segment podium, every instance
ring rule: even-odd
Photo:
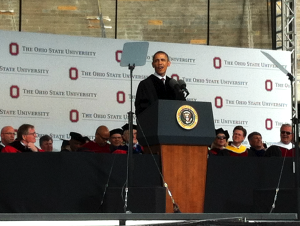
[[[165,182],[167,183],[175,201],[178,205],[182,213],[200,213],[204,212],[205,185],[206,181],[207,159],[208,150],[206,146],[210,146],[215,138],[215,131],[211,102],[196,102],[169,100],[158,100],[138,115],[138,133],[137,138],[140,144],[145,147],[145,153],[161,154],[162,164],[162,172]],[[166,196],[166,213],[173,213],[173,208],[170,196]]]

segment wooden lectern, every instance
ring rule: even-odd
[[[200,213],[204,211],[205,186],[206,180],[207,158],[208,151],[207,146],[211,145],[215,137],[215,131],[211,102],[195,102],[168,100],[159,100],[150,106],[138,116],[138,137],[139,143],[145,147],[145,151],[161,155],[162,161],[162,173],[165,181],[168,185],[174,199],[182,213]],[[173,213],[173,207],[171,198],[167,194],[166,201],[166,213]]]

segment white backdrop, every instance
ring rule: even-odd
[[[93,139],[96,128],[100,125],[106,125],[110,130],[124,125],[127,121],[127,113],[130,109],[130,84],[129,71],[127,67],[120,67],[120,63],[123,46],[127,40],[120,40],[84,37],[20,32],[0,31],[1,38],[0,47],[0,70],[1,82],[0,127],[11,125],[16,129],[22,124],[26,123],[33,124],[40,136],[47,134],[53,137],[55,150],[60,149],[61,142],[60,138],[68,140],[70,131],[78,132]],[[232,129],[237,125],[243,125],[249,133],[256,131],[261,133],[264,141],[270,143],[279,141],[279,128],[282,123],[290,123],[291,113],[291,98],[290,83],[287,77],[261,53],[260,49],[250,49],[168,43],[150,42],[146,66],[136,67],[133,73],[133,103],[138,83],[153,72],[151,62],[152,54],[161,49],[169,54],[172,63],[166,74],[172,77],[185,80],[190,93],[187,100],[212,102],[215,124],[215,128],[222,127],[232,133]],[[286,68],[290,70],[290,53],[282,51],[265,51],[270,54]]]

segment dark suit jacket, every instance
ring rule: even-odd
[[[170,78],[166,76],[165,80],[166,78],[165,84],[158,78],[154,75],[152,74],[147,78],[140,82],[137,90],[135,102],[136,115],[137,115],[143,111],[154,102],[158,100],[158,99],[177,100],[185,100],[183,93],[178,92],[173,89],[169,84],[170,80]]]

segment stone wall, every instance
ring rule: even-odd
[[[21,31],[36,32],[112,38],[153,41],[179,43],[208,44],[218,46],[246,47],[255,48],[271,48],[271,36],[269,8],[268,1],[264,0],[174,0],[117,0],[71,0],[48,0],[44,1],[34,0],[25,0],[22,5],[22,18]],[[0,11],[0,29],[9,30],[19,30],[19,0],[0,1],[0,10],[7,10],[7,12]],[[102,14],[103,20],[101,24],[99,10]],[[14,10],[10,13],[8,10]]]

